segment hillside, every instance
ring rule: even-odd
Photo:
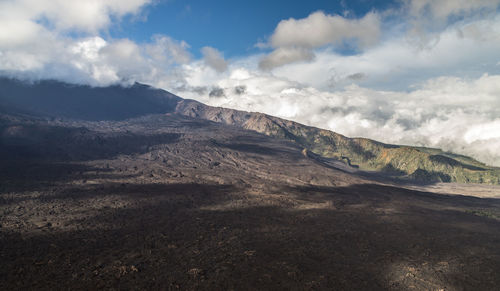
[[[28,84],[9,79],[0,79],[0,108],[7,112],[23,113],[54,118],[63,118],[92,121],[105,120],[122,120],[149,114],[175,113],[240,127],[275,137],[290,140],[313,153],[328,158],[335,158],[356,169],[374,172],[393,178],[426,183],[445,182],[500,184],[500,169],[488,166],[471,158],[435,149],[384,144],[373,140],[361,138],[349,138],[334,132],[308,126],[260,113],[253,113],[208,106],[193,100],[185,100],[168,92],[137,83],[129,88],[118,86],[99,88],[66,84],[55,81],[44,81],[32,84]]]
[[[0,115],[0,261],[0,290],[103,289],[124,289],[221,290],[238,289],[243,285],[255,290],[403,290],[410,289],[491,290],[500,284],[497,272],[499,268],[500,208],[498,189],[476,185],[452,196],[412,190],[374,180],[343,170],[332,160],[318,157],[295,142],[271,137],[254,131],[173,113],[144,116],[122,120],[88,121],[33,117],[24,114]]]
[[[240,289],[265,290],[494,290],[500,283],[497,272],[500,268],[500,192],[498,186],[444,183],[421,185],[394,183],[377,175],[369,175],[334,158],[326,158],[313,152],[322,153],[321,140],[310,139],[313,134],[329,136],[323,146],[342,148],[347,153],[364,141],[383,147],[393,147],[366,140],[349,139],[340,135],[261,114],[214,108],[189,100],[184,101],[164,91],[136,85],[125,99],[129,106],[113,108],[124,88],[83,88],[74,95],[97,94],[77,102],[70,96],[79,86],[58,90],[59,83],[50,82],[51,96],[37,95],[34,87],[22,102],[43,102],[32,98],[47,98],[53,105],[40,108],[27,106],[17,99],[5,105],[0,115],[0,290],[106,290],[236,290]],[[84,100],[107,109],[78,110]],[[151,101],[147,107],[131,106],[143,98]],[[471,162],[466,158],[447,154],[452,161]],[[433,149],[419,149],[423,154],[438,155]],[[156,114],[141,114],[148,110],[169,111]],[[155,109],[156,97],[161,100]],[[102,116],[109,109],[110,117]],[[306,143],[317,147],[304,148]]]
[[[444,152],[438,149],[405,146],[391,145],[364,138],[349,138],[334,132],[304,125],[264,114],[243,112],[229,109],[207,106],[195,101],[185,100],[179,102],[176,112],[190,116],[242,127],[246,129],[253,130],[271,136],[292,140],[307,149],[323,157],[334,158],[344,161],[351,166],[368,171],[377,171],[392,176],[420,182],[448,182],[473,183],[500,184],[500,169],[488,166],[469,157]]]

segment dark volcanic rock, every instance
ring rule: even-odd
[[[467,188],[467,194],[483,193],[483,198],[447,195],[411,190],[360,175],[338,160],[326,158],[306,150],[296,142],[271,137],[238,127],[177,114],[148,115],[126,120],[90,121],[35,118],[20,114],[4,115],[0,116],[2,132],[0,147],[0,290],[107,289],[145,289],[218,290],[238,289],[269,290],[339,289],[344,290],[430,289],[461,290],[496,290],[500,284],[497,272],[500,268],[500,205],[498,188]],[[455,192],[459,186],[447,183]]]
[[[163,90],[154,89],[148,86],[136,83],[130,87],[115,86],[105,87],[94,87],[68,84],[55,81],[40,81],[33,84],[29,84],[10,79],[0,78],[0,106],[6,110],[29,114],[59,118],[65,118],[87,120],[122,120],[149,114],[173,112],[180,98]]]

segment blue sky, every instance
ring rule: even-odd
[[[226,57],[236,57],[256,52],[255,44],[269,37],[278,23],[283,19],[294,18],[300,19],[306,17],[311,13],[320,10],[330,14],[343,14],[347,13],[353,18],[364,15],[369,11],[400,7],[402,3],[391,1],[369,1],[365,0],[345,1],[287,1],[279,0],[267,1],[263,0],[247,1],[216,0],[212,1],[203,1],[174,0],[170,1],[162,1],[146,9],[143,19],[131,16],[126,19],[119,25],[112,28],[110,32],[111,36],[118,38],[127,37],[139,42],[148,42],[153,34],[166,34],[176,39],[185,40],[191,47],[192,53],[196,56],[200,56],[199,50],[205,46],[213,46],[222,51]]]
[[[182,97],[195,99],[210,105],[261,112],[335,131],[348,136],[362,136],[390,143],[435,147],[472,156],[484,162],[500,167],[500,0],[289,1],[87,0],[0,0],[0,75],[29,80],[53,79],[96,86],[115,84],[128,85],[139,82],[170,91]]]

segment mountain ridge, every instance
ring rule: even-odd
[[[358,167],[363,170],[385,172],[390,175],[423,182],[450,182],[500,184],[500,169],[488,166],[469,157],[444,152],[439,149],[394,145],[388,144],[365,138],[350,138],[335,132],[310,126],[260,113],[253,113],[218,107],[213,107],[205,105],[193,100],[181,100],[177,106],[176,112],[193,117],[206,119],[217,122],[238,126],[272,136],[293,140],[308,150],[323,157],[336,158],[344,161],[351,166]]]
[[[262,113],[241,111],[227,108],[209,106],[194,100],[184,99],[167,91],[138,83],[126,88],[118,85],[106,87],[94,87],[68,84],[56,81],[41,81],[37,83],[28,84],[15,80],[0,78],[0,110],[11,111],[55,118],[62,118],[89,120],[122,120],[149,114],[178,114],[239,127],[274,137],[292,141],[303,147],[304,149],[322,157],[338,159],[351,167],[365,171],[381,172],[385,175],[399,179],[426,183],[445,182],[500,184],[500,168],[492,167],[468,157],[431,148],[387,144],[366,138],[350,138],[335,132],[301,124]]]

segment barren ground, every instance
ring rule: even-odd
[[[385,289],[448,290],[494,290],[500,288],[500,204],[498,187],[452,184],[402,187],[378,182],[335,168],[336,161],[319,160],[308,157],[294,144],[228,126],[171,115],[164,115],[123,122],[68,123],[54,122],[27,125],[26,121],[5,120],[0,169],[0,289],[134,289],[291,290],[344,289],[367,290]],[[46,128],[45,135],[32,137],[30,126]]]

